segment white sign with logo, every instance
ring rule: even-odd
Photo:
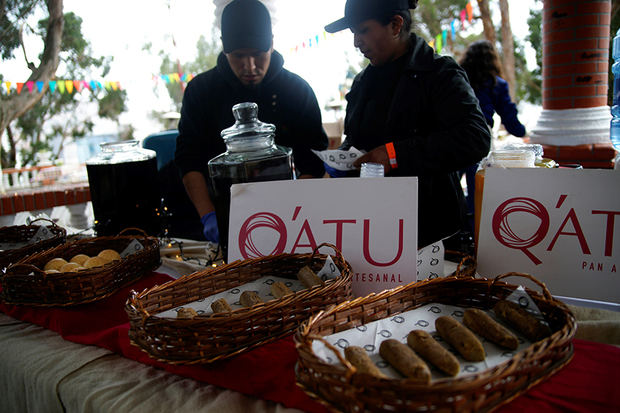
[[[540,168],[524,169],[489,168],[485,172],[485,178],[478,250],[478,273],[489,278],[510,271],[529,273],[546,284],[552,294],[563,296],[620,303],[620,172],[611,170],[544,169]]]
[[[252,258],[281,253],[310,253],[324,241],[335,245],[352,266],[353,295],[361,296],[406,284],[416,281],[417,234],[417,178],[394,177],[390,178],[349,178],[264,182],[232,185],[231,190],[231,200],[228,254],[229,261]],[[328,248],[319,252],[329,254]]]

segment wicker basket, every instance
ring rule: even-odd
[[[336,248],[330,244],[322,244],[311,254],[282,254],[235,262],[209,270],[200,271],[142,292],[132,294],[125,305],[130,322],[129,336],[132,344],[138,346],[155,359],[174,364],[209,363],[230,357],[290,334],[309,316],[321,310],[351,298],[351,268]],[[334,262],[340,270],[341,276],[309,289],[305,289],[278,299],[225,313],[199,315],[191,319],[178,319],[153,315],[227,290],[269,275],[294,279],[299,269],[307,264],[316,272],[322,267],[327,256],[316,252],[323,246],[329,246],[337,252]]]
[[[149,237],[139,229],[140,235],[124,235],[129,231],[135,229],[126,229],[117,236],[108,236],[83,239],[65,244],[28,257],[8,267],[5,274],[0,278],[2,286],[2,298],[7,303],[40,306],[71,306],[96,301],[107,297],[158,267],[160,262],[158,238]],[[113,249],[121,253],[133,240],[137,240],[144,248],[122,259],[106,265],[76,272],[46,274],[42,269],[49,260],[58,257],[68,261],[77,254],[96,255],[103,249]]]
[[[52,235],[52,237],[14,249],[0,252],[0,271],[12,264],[34,253],[48,249],[66,242],[66,230],[49,219],[39,218],[32,221],[30,225],[23,225],[9,226],[0,228],[0,242],[15,243],[27,242],[35,235],[40,228],[40,225],[33,225],[38,221],[45,221],[51,224],[48,228]]]
[[[491,280],[459,276],[454,276],[415,283],[341,304],[314,316],[302,324],[294,336],[299,359],[296,372],[297,384],[310,396],[334,411],[362,412],[367,411],[440,411],[444,412],[463,411],[489,411],[507,402],[549,376],[569,362],[573,354],[572,338],[576,329],[574,317],[564,304],[554,299],[544,285],[528,274],[508,273]],[[509,276],[521,276],[532,280],[542,288],[543,294],[526,289],[545,317],[554,333],[549,337],[533,344],[507,361],[482,372],[455,378],[438,380],[428,385],[412,383],[404,379],[383,379],[364,374],[355,374],[355,369],[343,357],[334,346],[330,345],[323,337],[410,310],[433,302],[465,307],[488,309],[496,302],[507,297],[517,287],[499,280]],[[315,355],[312,345],[313,340],[320,340],[335,353],[341,363],[336,365],[328,364]]]

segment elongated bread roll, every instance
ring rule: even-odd
[[[500,300],[494,307],[495,314],[526,337],[530,341],[535,342],[551,335],[551,331],[549,327],[541,322],[535,317],[517,304],[506,300]]]
[[[485,352],[481,343],[475,335],[466,327],[450,316],[441,316],[435,322],[435,326],[437,331],[441,336],[447,342],[458,351],[465,360],[472,361],[483,361],[485,358]]]
[[[251,291],[247,290],[242,293],[240,297],[240,303],[245,307],[251,307],[256,304],[261,303],[263,302],[259,295],[254,291]]]
[[[221,298],[211,303],[211,308],[214,314],[215,313],[229,312],[233,310],[232,309],[228,303],[224,298]]]
[[[519,345],[518,339],[513,333],[491,318],[488,314],[481,310],[477,309],[467,309],[464,313],[463,323],[471,330],[479,335],[496,344],[511,350],[516,350]]]
[[[277,281],[272,284],[270,288],[271,290],[271,294],[277,299],[278,299],[284,296],[292,293],[293,291],[288,288],[283,282]]]
[[[380,355],[392,366],[398,371],[408,378],[420,383],[429,384],[431,379],[431,374],[429,369],[425,362],[415,354],[411,348],[397,340],[393,339],[387,339],[382,342],[380,346]]]
[[[358,346],[350,346],[344,349],[345,358],[356,368],[357,372],[369,374],[378,377],[383,378],[387,378],[372,361],[365,350]]]
[[[198,315],[196,311],[192,308],[188,307],[188,308],[183,307],[178,310],[177,314],[177,318],[182,319],[191,319]]]
[[[460,366],[457,358],[433,338],[430,334],[423,330],[412,330],[407,337],[407,343],[416,353],[442,371],[451,376],[456,376],[460,371]]]
[[[298,271],[297,276],[300,281],[304,284],[306,288],[311,288],[316,285],[319,285],[323,283],[321,279],[317,276],[311,268],[307,266],[304,266]]]

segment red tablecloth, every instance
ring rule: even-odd
[[[66,308],[46,308],[0,304],[0,310],[9,316],[53,330],[69,341],[106,348],[125,357],[181,375],[260,398],[279,402],[286,406],[312,412],[324,412],[325,408],[312,400],[295,385],[294,368],[297,358],[292,336],[267,344],[238,356],[209,365],[187,366],[175,366],[155,361],[137,347],[130,345],[128,336],[129,322],[123,307],[132,288],[137,291],[170,281],[170,277],[164,274],[153,273],[108,298],[94,303]],[[587,412],[620,411],[620,349],[612,346],[574,339],[575,354],[573,360],[558,373],[502,408],[498,411],[521,413],[525,411],[572,411]]]

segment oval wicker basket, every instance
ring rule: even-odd
[[[12,264],[34,253],[48,249],[66,242],[66,230],[50,220],[43,218],[34,219],[29,225],[22,225],[8,226],[0,228],[0,242],[15,243],[28,242],[40,230],[40,225],[33,225],[38,221],[45,221],[51,224],[48,228],[52,236],[46,239],[14,249],[3,251],[0,254],[0,271]]]
[[[573,354],[572,338],[576,329],[575,320],[569,309],[562,303],[553,298],[545,286],[530,275],[517,273],[508,273],[491,280],[459,276],[453,276],[418,282],[344,303],[315,315],[301,325],[294,337],[299,356],[296,372],[297,384],[309,395],[333,411],[361,412],[398,411],[489,411],[509,401],[552,374],[570,361]],[[433,302],[465,307],[488,309],[496,302],[507,297],[517,286],[499,280],[509,276],[519,276],[529,278],[542,288],[542,294],[526,289],[548,321],[553,332],[551,336],[533,344],[507,361],[481,372],[452,379],[441,379],[426,385],[413,383],[405,379],[383,379],[364,374],[355,374],[355,368],[342,357],[336,348],[328,343],[323,337],[410,310]],[[341,364],[327,364],[313,352],[312,340],[320,340],[337,355]]]
[[[351,268],[337,249],[332,244],[321,244],[312,254],[282,254],[235,262],[212,269],[197,272],[139,293],[133,292],[128,300],[125,308],[130,320],[129,336],[132,343],[155,359],[173,364],[186,364],[209,363],[230,357],[290,334],[309,316],[321,310],[351,298]],[[319,272],[327,256],[316,252],[323,246],[329,246],[337,252],[334,262],[340,270],[342,276],[327,281],[310,289],[306,289],[248,308],[242,308],[226,313],[199,315],[191,319],[181,319],[157,316],[157,314],[244,284],[269,275],[295,279],[300,268],[306,265]]]
[[[2,287],[2,298],[6,303],[39,306],[71,306],[96,301],[107,297],[158,267],[160,263],[159,242],[157,238],[147,236],[143,231],[136,229],[126,229],[116,236],[108,236],[82,239],[55,247],[28,257],[8,267],[0,279]],[[73,272],[46,274],[42,269],[49,260],[59,257],[68,261],[77,254],[96,255],[103,249],[113,249],[121,253],[133,240],[139,241],[144,248],[118,261],[99,267]],[[131,230],[137,230],[141,235],[124,235]]]

